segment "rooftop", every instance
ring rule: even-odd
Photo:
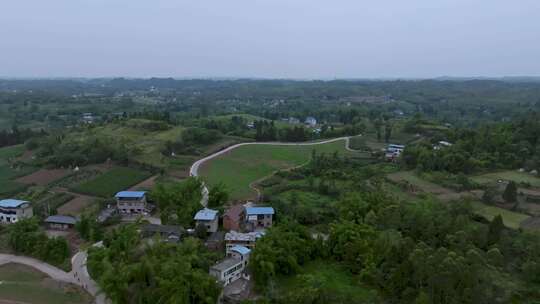
[[[218,212],[217,210],[214,210],[206,208],[197,212],[194,218],[196,220],[210,221],[214,220],[217,216]]]
[[[181,226],[169,225],[168,225],[147,224],[142,227],[143,232],[150,233],[160,233],[177,234],[181,235],[184,231],[184,230]]]
[[[271,207],[247,207],[246,210],[247,215],[273,215],[275,212],[273,208]]]
[[[225,211],[224,217],[229,217],[232,219],[240,219],[241,217],[241,215],[244,210],[244,206],[242,205],[235,205]]]
[[[73,217],[69,216],[59,215],[52,215],[54,216],[50,216],[47,218],[45,220],[46,223],[53,223],[66,224],[75,225],[77,221],[77,219]]]
[[[224,260],[215,265],[211,266],[211,269],[215,269],[219,271],[225,271],[243,262],[239,259],[233,258],[228,258]]]
[[[230,249],[231,251],[235,251],[241,254],[242,255],[250,254],[251,250],[243,246],[236,245],[238,246],[235,246]]]
[[[3,199],[5,200],[0,200],[0,207],[9,208],[16,208],[22,205],[23,204],[30,203],[27,201],[12,199]]]
[[[260,238],[265,235],[264,234],[263,232],[256,232],[242,233],[234,231],[229,231],[231,232],[226,233],[225,238],[226,241],[255,241],[259,238]]]
[[[122,192],[118,192],[115,196],[117,198],[141,198],[145,196],[146,192],[144,191],[120,191]]]

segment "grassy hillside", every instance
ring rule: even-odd
[[[319,153],[333,153],[336,151],[343,155],[355,155],[356,153],[345,150],[345,140],[326,144],[307,146],[283,146],[261,145],[250,145],[242,146],[216,158],[204,164],[200,173],[201,177],[211,185],[223,182],[231,193],[231,199],[245,199],[252,198],[257,194],[249,186],[252,182],[256,181],[268,175],[277,170],[301,165],[309,161],[312,151],[315,150]]]

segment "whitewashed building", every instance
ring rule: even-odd
[[[214,276],[217,280],[225,286],[234,282],[239,279],[243,277],[248,277],[245,273],[246,267],[247,267],[251,251],[251,250],[245,247],[241,246],[235,246],[229,250],[227,254],[227,258],[223,260],[217,264],[211,267],[209,271],[210,275]]]
[[[194,219],[196,222],[196,226],[202,225],[206,226],[207,232],[213,233],[217,231],[218,229],[219,221],[218,212],[219,211],[206,208],[204,208],[196,213]]]
[[[21,200],[11,199],[0,200],[0,224],[7,224],[16,223],[18,220],[33,217],[33,210],[31,206],[30,202]]]

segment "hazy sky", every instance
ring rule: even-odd
[[[254,77],[311,78],[410,77],[457,76],[493,76],[540,75],[540,0],[275,0],[1,0],[0,5],[0,75],[20,77],[106,76],[159,77]]]

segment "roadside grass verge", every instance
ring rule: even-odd
[[[53,280],[46,275],[28,266],[10,263],[0,266],[0,302],[4,301],[17,303],[40,304],[75,304],[92,303],[92,297],[74,285],[61,283]]]

